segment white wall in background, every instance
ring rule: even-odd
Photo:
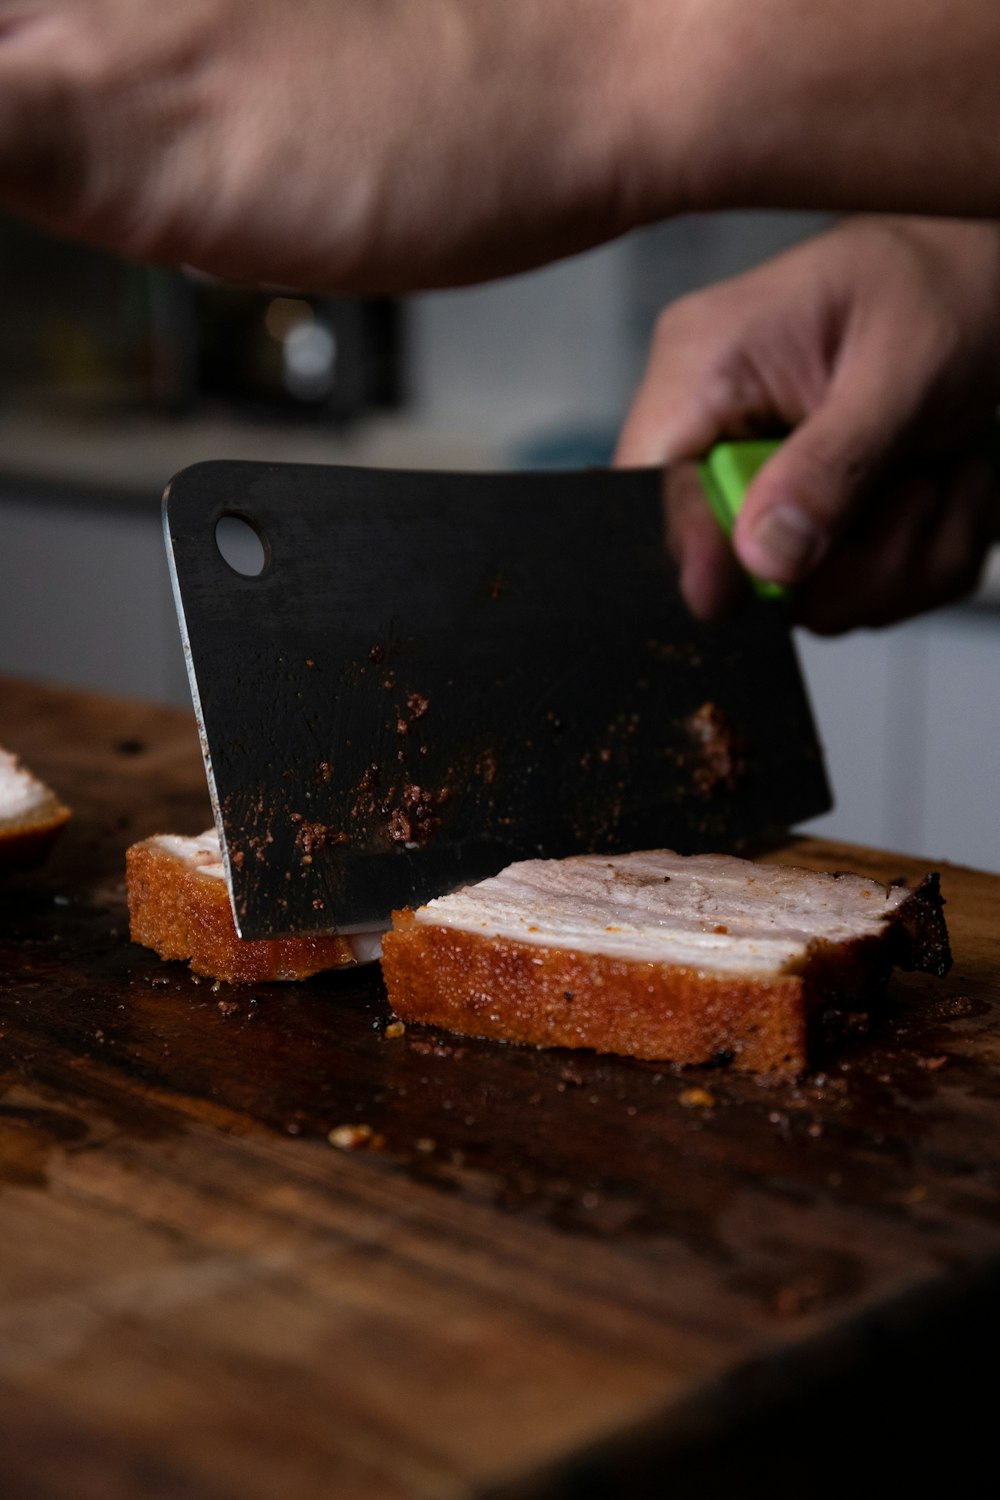
[[[0,673],[189,706],[190,699],[165,555],[158,501],[152,496],[147,506],[101,508],[90,500],[62,503],[0,495]]]
[[[731,275],[829,224],[829,215],[754,211],[687,216],[637,232],[610,245],[544,269],[482,287],[425,294],[407,299],[408,388],[419,412],[436,425],[466,425],[474,434],[489,433],[516,461],[521,443],[549,432],[592,427],[611,438],[644,367],[650,334],[659,310],[671,300],[707,282]]]
[[[835,799],[833,812],[806,825],[806,830],[888,849],[1000,872],[1000,611],[970,608],[943,611],[888,630],[825,640],[799,633],[799,651],[828,761]]]
[[[427,294],[409,299],[407,310],[407,342],[410,353],[407,387],[420,413],[435,424],[467,426],[475,433],[487,432],[503,445],[566,423],[611,423],[618,417],[631,385],[627,242],[622,241],[540,271],[480,287]]]

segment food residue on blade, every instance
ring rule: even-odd
[[[304,855],[310,857],[319,850],[330,845],[341,844],[347,842],[347,835],[341,830],[336,830],[323,823],[309,820],[303,814],[291,813],[290,818],[291,822],[296,825],[296,843],[301,849]]]
[[[737,729],[722,709],[712,702],[706,702],[687,717],[683,725],[697,747],[698,759],[692,771],[693,784],[700,795],[707,798],[719,791],[734,791],[742,780],[747,770],[746,747]]]
[[[443,822],[439,810],[450,800],[451,790],[447,785],[435,792],[411,783],[404,783],[399,804],[393,808],[389,815],[388,834],[391,841],[408,845],[427,845]]]

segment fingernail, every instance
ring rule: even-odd
[[[748,538],[752,555],[745,559],[753,571],[766,579],[778,582],[791,582],[818,561],[824,547],[824,535],[807,514],[790,505],[776,505],[764,512],[757,520]]]

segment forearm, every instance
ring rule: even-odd
[[[814,207],[1000,218],[1000,9],[995,0],[672,0],[392,0],[376,8],[366,0],[307,0],[278,25],[275,46],[298,14],[323,18],[315,37],[305,25],[302,44],[315,52],[315,78],[300,127],[326,143],[328,173],[316,173],[320,225],[342,186],[363,207],[343,232],[334,218],[304,279],[377,290],[462,283],[517,271],[590,247],[640,224],[682,212],[738,206]],[[295,59],[290,59],[287,94],[276,102],[275,116],[287,116],[287,98],[296,94]],[[326,248],[339,238],[345,253],[339,264]]]
[[[1000,216],[1000,95],[993,80],[1000,53],[1000,6],[993,0],[681,0],[172,0],[0,0],[0,203],[51,227],[133,256],[193,264],[230,277],[331,289],[383,292],[478,280],[539,265],[676,212],[744,204],[895,209]]]
[[[42,0],[7,23],[10,5],[0,0],[0,202],[51,227],[142,258],[189,262],[232,276],[349,290],[389,291],[475,280],[533,266],[604,240],[635,224],[648,186],[636,174],[634,81],[647,36],[645,13],[599,0],[249,0]]]
[[[649,192],[644,217],[653,220],[680,207],[711,209],[731,206],[812,207],[1000,217],[1000,9],[993,0],[740,0],[706,0],[685,8],[686,60],[673,50],[674,28],[654,0],[639,0],[652,29],[658,11],[663,43],[647,47],[649,64],[642,76],[639,136],[643,144],[643,180]],[[678,131],[677,108],[688,111],[682,126],[689,154],[678,204],[677,162],[668,160]],[[693,78],[678,106],[673,99],[673,75],[686,66]]]

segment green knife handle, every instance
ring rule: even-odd
[[[700,480],[713,513],[726,536],[730,538],[748,488],[759,471],[780,446],[780,439],[727,441],[718,443],[703,457],[698,466]],[[752,577],[753,588],[760,597],[771,600],[788,599],[789,591],[785,586]]]
[[[748,488],[759,471],[780,447],[781,439],[723,441],[715,445],[698,464],[699,477],[710,506],[723,532],[730,538]],[[1000,418],[983,433],[982,450],[990,458],[1000,483]],[[791,595],[788,587],[756,578],[751,578],[751,583],[759,596],[766,599],[785,600]],[[1000,543],[1000,514],[994,528],[994,539]]]

